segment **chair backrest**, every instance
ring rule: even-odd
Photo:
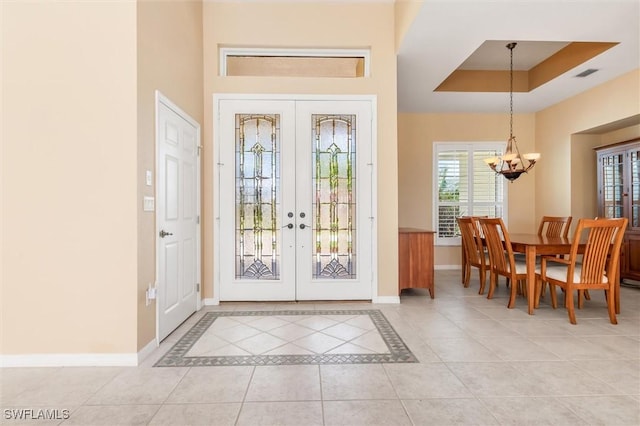
[[[579,246],[581,242],[586,243],[581,262],[581,283],[603,283],[605,274],[609,277],[615,277],[619,266],[619,258],[621,245],[628,222],[628,218],[621,218],[615,219],[604,218],[600,219],[580,219],[575,232],[569,259],[570,263],[567,278],[573,277],[576,262],[579,257]]]
[[[538,230],[538,235],[543,235],[549,237],[567,237],[572,219],[572,216],[565,217],[547,216],[543,216],[540,223]]]
[[[498,273],[503,274],[508,274],[512,271],[515,271],[515,260],[508,232],[501,218],[481,218],[479,221],[482,227],[490,259],[490,267]]]
[[[481,236],[477,223],[477,218],[469,216],[457,218],[458,223],[462,237],[462,242],[467,258],[471,264],[485,264],[485,259]]]

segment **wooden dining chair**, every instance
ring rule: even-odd
[[[567,237],[571,225],[572,217],[570,216],[563,217],[551,216],[543,216],[539,225],[537,234],[550,237]]]
[[[539,225],[537,234],[542,236],[553,237],[562,237],[567,238],[572,220],[572,216],[543,216]],[[541,289],[541,296],[544,297],[546,290],[546,284],[542,282]],[[588,292],[584,296],[589,299]]]
[[[471,271],[471,267],[478,268],[480,284],[479,294],[483,294],[486,282],[486,275],[489,265],[488,253],[485,252],[478,222],[476,217],[467,216],[457,218],[458,224],[462,238],[462,243],[465,256],[465,260],[462,265],[463,269],[463,283],[465,288],[469,286]]]
[[[567,259],[549,256],[543,256],[540,267],[536,269],[537,281],[549,283],[552,305],[553,309],[557,307],[556,285],[564,290],[566,307],[570,322],[576,324],[573,294],[575,290],[604,290],[611,324],[617,324],[615,303],[616,279],[618,273],[620,250],[628,219],[580,219],[573,238],[571,251]],[[577,250],[582,240],[585,244],[584,252],[581,256]]]
[[[508,308],[514,308],[518,288],[522,283],[526,281],[526,263],[516,261],[510,240],[508,231],[505,226],[501,218],[481,218],[479,221],[483,230],[485,240],[489,254],[490,285],[487,298],[492,298],[498,281],[498,276],[503,276],[507,278],[511,286]]]

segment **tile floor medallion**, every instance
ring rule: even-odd
[[[418,363],[417,359],[379,310],[291,310],[287,311],[254,311],[208,312],[156,363],[154,367],[277,365],[330,364]]]

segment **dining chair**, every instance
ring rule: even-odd
[[[537,234],[541,236],[554,237],[562,237],[567,238],[572,220],[572,216],[543,216],[539,224]],[[520,258],[524,259],[524,255],[517,253],[516,255],[516,259]]]
[[[562,237],[567,238],[572,220],[572,216],[543,216],[539,225],[537,234],[542,236],[553,237]],[[546,290],[546,284],[543,282],[541,286],[541,296],[544,297]],[[589,296],[588,292],[583,295],[589,300]],[[515,256],[518,260],[518,255]]]
[[[478,268],[480,284],[479,294],[483,294],[486,282],[486,275],[489,265],[489,259],[482,242],[482,237],[477,217],[466,216],[457,218],[458,224],[462,238],[462,242],[465,258],[463,265],[463,281],[464,287],[468,287],[469,285],[472,266]]]
[[[555,286],[563,288],[565,296],[565,304],[571,324],[576,324],[573,290],[604,290],[611,324],[617,324],[615,303],[616,279],[618,273],[620,250],[625,230],[628,223],[627,217],[619,219],[580,219],[573,237],[570,254],[567,259],[550,256],[543,256],[540,267],[536,269],[536,281],[547,282],[550,287],[551,300],[553,309],[557,308],[557,299]],[[585,242],[584,253],[579,255],[578,248],[581,242]]]
[[[550,237],[567,237],[571,225],[572,217],[570,216],[563,217],[551,216],[543,216],[539,225],[538,231],[538,235],[542,235]]]
[[[501,218],[481,218],[479,221],[483,230],[485,239],[489,254],[490,285],[487,298],[492,298],[498,281],[498,276],[505,276],[508,280],[511,286],[508,308],[514,308],[517,292],[519,285],[526,282],[526,263],[520,261],[516,261],[507,229],[504,224]]]

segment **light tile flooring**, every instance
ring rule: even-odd
[[[461,286],[459,271],[436,271],[436,299],[432,300],[421,290],[403,294],[400,305],[374,305],[367,303],[236,303],[204,308],[164,341],[159,349],[139,367],[67,368],[22,368],[0,370],[2,424],[21,424],[7,418],[6,408],[70,410],[68,420],[33,420],[21,422],[30,425],[114,425],[118,424],[215,425],[470,425],[475,424],[640,425],[640,289],[622,288],[622,312],[617,326],[609,324],[601,291],[577,313],[578,325],[569,324],[565,309],[552,310],[545,301],[532,317],[526,314],[526,300],[519,298],[515,310],[506,309],[507,293],[503,283],[492,301],[477,295],[477,273],[468,289]],[[294,309],[380,309],[420,363],[388,364],[176,367],[152,367],[206,312],[213,311],[275,311]]]
[[[266,311],[208,311],[155,365],[163,367],[241,365],[265,366],[269,365],[354,364],[412,362],[418,361],[380,311],[376,309],[350,309],[332,310],[304,309],[304,303],[301,309]]]

